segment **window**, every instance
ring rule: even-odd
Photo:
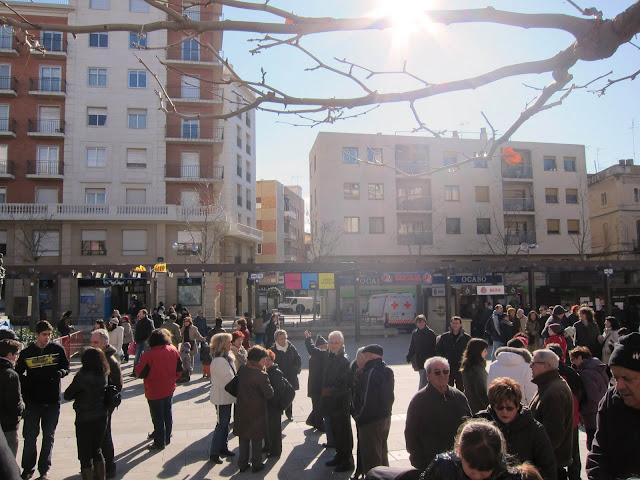
[[[491,234],[491,222],[490,218],[477,218],[477,234],[480,235],[487,235]]]
[[[183,119],[182,122],[182,129],[181,127],[182,138],[190,138],[195,139],[199,138],[199,119]]]
[[[60,256],[60,232],[47,230],[34,230],[32,233],[33,239],[34,253],[40,257],[45,257]]]
[[[576,172],[576,157],[563,157],[564,170],[567,172]]]
[[[238,126],[236,126],[236,131],[237,139],[236,143],[238,148],[242,149],[242,129]]]
[[[633,189],[634,195],[634,202],[636,203],[640,202],[640,189],[636,187]]]
[[[189,207],[198,206],[200,203],[199,193],[196,191],[188,190],[180,192],[180,201],[181,205]]]
[[[6,230],[2,230],[1,232],[0,230],[0,253],[1,253],[6,256],[7,252],[7,232]]]
[[[251,182],[252,177],[251,172],[251,164],[248,160],[246,163],[245,173],[245,177],[247,182]]]
[[[106,167],[106,147],[87,147],[86,153],[86,157],[87,167]]]
[[[443,166],[449,166],[457,164],[457,154],[453,152],[446,152],[444,153],[443,162]]]
[[[90,0],[89,4],[90,4],[89,8],[92,9],[108,10],[110,7],[110,0]]]
[[[348,216],[350,217],[344,217],[344,229],[345,233],[359,233],[360,231],[360,218],[358,217],[352,217]]]
[[[445,186],[445,201],[460,201],[460,191],[459,186],[454,186],[448,185],[450,186]]]
[[[106,190],[102,188],[85,188],[85,204],[90,205],[102,205],[106,204]]]
[[[40,204],[58,204],[58,188],[36,188],[35,203]]]
[[[367,159],[368,163],[379,164],[383,164],[383,149],[381,148],[368,147],[367,150]]]
[[[482,153],[475,153],[474,156],[473,164],[474,168],[488,168],[488,160],[486,156],[481,154]]]
[[[342,163],[349,164],[358,164],[358,147],[343,147],[342,152]]]
[[[200,46],[197,39],[193,38],[182,40],[182,60],[189,61],[200,61]]]
[[[177,250],[177,255],[184,256],[190,256],[197,255],[202,250],[202,232],[195,230],[192,231],[188,230],[178,231]]]
[[[99,32],[95,33],[89,33],[89,47],[100,48],[108,48],[108,32]]]
[[[149,12],[149,4],[144,1],[146,0],[129,0],[129,9],[131,12],[138,13],[145,13]]]
[[[236,193],[237,195],[237,206],[242,206],[243,202],[242,195],[242,189],[240,185],[237,185]]]
[[[384,234],[385,230],[384,221],[384,217],[369,217],[369,234]]]
[[[82,230],[81,235],[81,255],[85,256],[106,255],[106,230]]]
[[[384,200],[384,184],[380,183],[368,183],[368,196],[369,200]]]
[[[183,11],[183,15],[193,21],[200,21],[201,17],[200,13],[200,5],[192,5],[194,6],[184,7]]]
[[[91,67],[88,70],[88,85],[91,87],[107,87],[107,68]]]
[[[11,173],[8,158],[8,144],[0,144],[0,173],[4,174]]]
[[[181,98],[196,99],[200,99],[200,79],[196,77],[189,76],[183,75],[181,78]]]
[[[0,90],[11,90],[14,88],[12,84],[11,71],[11,64],[0,64]]]
[[[544,171],[557,171],[556,157],[554,156],[545,156],[543,160],[544,167]]]
[[[565,200],[567,204],[577,204],[578,202],[578,190],[576,189],[566,189],[565,196]]]
[[[56,52],[63,52],[63,37],[62,32],[57,32],[45,31],[41,33],[41,41],[43,46],[47,51]]]
[[[239,155],[237,155],[236,158],[236,172],[238,177],[242,177],[243,173],[242,166],[242,157]]]
[[[551,204],[557,204],[558,202],[558,189],[556,188],[545,188],[545,199],[546,203]]]
[[[63,131],[63,127],[60,120],[61,116],[60,107],[40,106],[38,109],[38,118],[37,131],[49,133],[58,133]]]
[[[449,234],[461,234],[461,219],[459,218],[446,218],[446,233]]]
[[[88,121],[88,126],[105,126],[107,119],[107,108],[101,107],[90,107],[87,109]]]
[[[147,88],[147,78],[145,70],[128,70],[128,88]]]
[[[556,234],[560,234],[560,220],[558,219],[547,219],[547,234],[551,235]]]
[[[580,223],[578,219],[568,219],[567,222],[567,233],[570,235],[579,235],[580,233]]]
[[[360,198],[359,183],[348,183],[348,182],[343,184],[344,199],[349,199],[356,200]]]
[[[252,206],[251,203],[251,191],[250,189],[246,189],[246,202],[245,202],[247,211],[248,210],[251,210]]]
[[[128,119],[128,128],[133,129],[146,129],[147,125],[147,109],[130,109],[127,111]]]
[[[122,255],[126,256],[145,255],[147,252],[147,230],[123,230],[122,235]]]
[[[147,48],[147,32],[129,32],[129,49],[143,49]]]
[[[475,186],[475,201],[478,202],[490,202],[490,191],[488,186]]]
[[[126,164],[127,168],[146,168],[147,164],[147,149],[129,148],[126,151]]]
[[[146,189],[142,188],[127,188],[125,194],[126,192],[126,205],[142,205],[146,204]]]
[[[252,124],[249,112],[246,112],[245,117],[245,122],[246,126],[250,128]]]
[[[7,25],[2,25],[0,28],[0,49],[13,49],[13,37],[14,36],[12,27]]]
[[[181,164],[180,178],[200,178],[200,156],[198,152],[181,152],[180,158]]]
[[[251,155],[252,151],[252,144],[250,135],[248,133],[246,134],[245,149],[247,154]]]
[[[9,114],[10,110],[9,105],[4,104],[0,104],[0,131],[9,131],[10,127],[10,121]]]
[[[61,67],[41,66],[40,69],[40,75],[38,88],[40,91],[55,92],[60,92],[62,89],[62,72]]]
[[[37,147],[37,151],[36,174],[51,174],[58,175],[58,163],[59,146],[40,145]]]
[[[262,243],[258,243],[256,249],[256,253],[257,255],[261,255],[262,253]]]
[[[7,191],[6,187],[0,187],[0,204],[5,204],[7,199]]]
[[[606,192],[602,192],[600,198],[601,196],[601,206],[607,206],[607,196]]]

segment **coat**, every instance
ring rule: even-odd
[[[134,338],[136,343],[140,344],[144,342],[147,342],[151,334],[154,329],[154,325],[152,320],[148,317],[145,317],[137,321],[134,331]]]
[[[3,431],[8,432],[17,430],[20,419],[24,412],[25,406],[22,397],[19,375],[14,369],[10,361],[4,358],[0,358],[0,424]]]
[[[598,428],[594,438],[591,451],[588,453],[586,465],[587,476],[589,480],[612,480],[620,478],[635,478],[640,477],[640,455],[638,455],[638,447],[640,443],[640,410],[627,406],[615,387],[610,387],[600,403],[597,415],[597,422]]]
[[[124,330],[123,335],[123,344],[128,344],[132,342],[133,342],[133,331],[130,322],[126,321],[122,321],[120,325],[121,326],[122,326]]]
[[[598,406],[608,389],[610,379],[608,374],[606,365],[596,358],[590,358],[584,360],[578,368],[584,387],[585,397],[580,404],[580,413],[585,429],[596,429],[596,415],[598,410]]]
[[[413,370],[418,371],[424,369],[424,364],[427,359],[436,355],[436,336],[433,330],[426,326],[423,330],[415,329],[412,334],[408,353],[406,358],[407,362],[412,364]]]
[[[422,470],[426,469],[437,454],[450,450],[453,446],[455,434],[466,417],[471,417],[471,412],[466,398],[463,393],[453,387],[449,387],[444,395],[429,384],[414,395],[408,407],[404,434],[405,436],[406,448],[409,453],[411,464],[416,468]]]
[[[460,367],[462,356],[471,337],[462,328],[456,336],[450,331],[444,333],[438,337],[436,347],[437,354],[445,358],[449,361],[450,368],[452,372],[459,371]]]
[[[188,328],[188,332],[186,326],[183,326],[180,331],[181,335],[182,342],[189,341],[192,346],[192,350],[196,343],[204,340],[204,337],[200,333],[198,329],[195,325],[191,324]]]
[[[234,415],[233,432],[242,440],[259,440],[266,438],[266,413],[267,401],[274,396],[274,391],[270,383],[267,373],[254,362],[250,362],[238,370],[238,393]]]
[[[305,346],[310,357],[309,360],[307,392],[308,397],[320,397],[321,395],[322,386],[325,363],[327,356],[326,352],[314,346],[311,338],[307,338],[305,341]]]
[[[267,345],[272,345],[274,342],[274,335],[278,327],[277,323],[270,321],[266,325],[265,329],[265,333],[264,344]]]
[[[37,344],[33,343],[21,351],[15,369],[20,376],[23,397],[26,404],[32,403],[53,404],[60,402],[60,379],[69,374],[69,363],[65,351],[60,345],[53,343],[47,344],[44,349],[39,348]]]
[[[104,351],[107,361],[109,365],[110,371],[108,378],[108,384],[116,387],[120,392],[123,387],[122,371],[121,370],[120,363],[117,357],[118,353],[114,347],[108,344]]]
[[[443,453],[437,455],[434,460],[425,471],[420,474],[419,480],[468,480],[467,476],[464,472],[461,459],[452,451]],[[520,480],[521,476],[517,473],[513,473],[508,470],[503,470],[495,472],[490,476],[491,480]]]
[[[472,413],[485,409],[489,405],[487,390],[487,381],[488,375],[485,367],[482,363],[465,368],[462,372],[462,375],[465,395],[469,403]]]
[[[501,422],[493,409],[490,407],[475,414],[476,418],[483,418],[492,422],[499,428],[505,437],[508,454],[517,457],[513,460],[517,463],[529,462],[534,465],[540,472],[544,480],[555,480],[557,475],[555,458],[552,444],[542,424],[535,420],[528,407],[522,407],[516,418],[509,425]]]
[[[338,413],[344,413],[348,415],[350,409],[351,395],[351,371],[349,361],[343,351],[337,354],[325,352],[326,358],[321,391],[323,412],[328,416]]]
[[[267,401],[268,412],[272,412],[281,415],[284,409],[283,405],[293,399],[295,392],[294,388],[279,367],[277,363],[274,363],[267,371],[270,383],[274,391],[273,397]]]
[[[586,325],[581,321],[575,322],[573,326],[576,330],[576,335],[575,346],[584,346],[588,347],[594,356],[599,356],[600,346],[600,342],[597,340],[601,332],[595,320],[588,325]]]
[[[114,348],[118,355],[122,355],[123,353],[122,349],[124,336],[124,327],[118,326],[111,330],[108,331],[109,339],[109,344]]]
[[[535,395],[537,391],[537,387],[532,381],[532,375],[530,367],[530,363],[532,359],[531,353],[525,349],[506,347],[502,347],[496,350],[496,359],[489,367],[487,382],[489,384],[495,379],[499,377],[507,377],[516,381],[520,384],[523,391],[523,402],[528,405]]]
[[[182,335],[180,327],[174,322],[169,319],[162,323],[161,328],[168,330],[171,334],[171,341],[173,346],[177,348],[182,341]]]
[[[179,377],[183,369],[179,352],[171,345],[161,345],[152,347],[151,349],[143,353],[138,364],[135,368],[135,373],[140,377],[144,379],[144,385],[145,397],[149,400],[158,400],[172,396],[176,386],[176,381]]]
[[[102,418],[106,418],[108,412],[105,403],[105,389],[107,385],[107,377],[90,372],[86,372],[81,368],[74,377],[71,383],[64,393],[64,400],[74,400],[73,408],[76,412],[76,423],[81,422],[86,422]]]
[[[210,402],[215,405],[228,405],[236,402],[236,398],[230,394],[225,390],[225,386],[233,379],[236,373],[233,364],[234,362],[232,357],[229,356],[225,357],[217,357],[213,358],[210,369],[211,377]]]
[[[352,405],[352,414],[358,426],[363,426],[386,418],[390,418],[394,401],[394,375],[393,370],[386,365],[382,359],[373,359],[368,362],[357,375],[357,380],[354,385],[354,389]]]
[[[301,358],[296,348],[291,342],[287,341],[287,348],[285,352],[277,348],[277,344],[274,344],[270,349],[275,353],[276,357],[275,361],[278,365],[285,377],[294,388],[295,390],[299,390],[299,383],[298,376],[301,371]]]
[[[562,378],[557,370],[551,370],[537,376],[533,380],[538,386],[538,391],[531,402],[530,407],[535,419],[543,425],[553,445],[557,466],[564,467],[571,464],[573,456],[573,397],[567,382]]]
[[[619,335],[618,330],[611,330],[605,328],[604,335],[602,342],[602,362],[608,365],[610,356],[613,351],[614,346],[619,340]]]

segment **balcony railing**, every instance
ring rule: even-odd
[[[34,161],[27,161],[27,175],[46,176],[62,176],[64,172],[63,163],[58,161],[52,160],[38,160]]]
[[[17,89],[18,82],[15,77],[7,76],[0,76],[0,93],[9,91],[15,93]]]
[[[167,88],[167,93],[171,99],[184,102],[205,103],[222,103],[223,99],[223,88],[213,88],[207,85],[195,86],[197,85],[169,85]]]
[[[534,211],[534,198],[503,198],[503,209],[506,211],[518,211],[516,212],[525,211]]]
[[[168,141],[176,141],[190,143],[190,142],[199,143],[215,143],[222,142],[224,137],[224,127],[217,127],[205,129],[201,126],[189,125],[166,125],[166,137]]]
[[[404,234],[398,233],[398,245],[433,245],[433,232],[422,232],[420,233],[412,233]]]
[[[7,176],[11,175],[11,176],[15,175],[14,164],[12,161],[4,160],[0,162],[0,176]]]
[[[534,232],[521,232],[519,233],[507,233],[505,236],[505,241],[507,245],[519,245],[523,243],[530,244],[536,244],[536,236]]]
[[[66,92],[66,81],[59,77],[41,77],[37,78],[31,78],[30,83],[29,90],[34,92],[43,93],[62,94]]]
[[[56,119],[40,119],[36,120],[28,120],[28,131],[31,133],[48,134],[52,134],[56,136],[64,134],[65,123],[64,120]]]
[[[224,166],[216,166],[207,168],[200,165],[177,165],[167,164],[165,167],[165,178],[192,180],[220,180],[224,179]]]
[[[502,167],[502,178],[516,178],[529,179],[533,178],[533,170],[531,165],[523,165],[511,166],[503,164]]]
[[[397,211],[423,211],[432,209],[432,201],[431,197],[425,197],[412,198],[397,197]]]

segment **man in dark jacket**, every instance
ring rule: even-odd
[[[26,406],[24,414],[24,425],[23,430],[24,444],[22,458],[23,479],[30,479],[34,474],[37,461],[40,478],[46,479],[51,465],[51,456],[60,410],[60,379],[69,374],[69,363],[64,350],[60,345],[50,342],[53,328],[48,321],[39,321],[36,325],[36,340],[20,353],[15,370],[21,377],[22,391]],[[42,430],[42,441],[40,455],[38,460],[36,441],[41,428]]]
[[[640,444],[640,333],[636,332],[621,337],[610,357],[609,364],[617,385],[610,388],[600,403],[597,418],[597,429],[590,453],[588,454],[586,469],[589,480],[612,480],[620,478],[640,478],[640,456],[637,449]]]
[[[309,355],[308,382],[307,388],[308,394],[312,401],[312,410],[305,423],[319,431],[325,431],[325,427],[321,407],[321,399],[322,381],[324,369],[324,365],[328,343],[321,335],[318,335],[315,342],[315,347],[312,343],[310,332],[305,331],[305,345]],[[328,438],[326,443],[331,446],[333,445]],[[327,432],[328,437],[331,434]]]
[[[538,387],[538,391],[530,403],[530,407],[535,419],[544,426],[553,446],[558,470],[557,479],[562,480],[567,478],[567,466],[571,465],[573,456],[574,409],[572,393],[568,385],[560,375],[558,369],[559,357],[549,349],[542,349],[534,351],[531,365],[533,381]]]
[[[299,390],[299,383],[298,376],[301,371],[301,358],[294,345],[288,341],[286,330],[277,330],[274,335],[275,340],[271,350],[275,353],[276,357],[275,361],[283,373],[285,377],[295,390]],[[292,421],[292,403],[284,410],[289,421]]]
[[[148,317],[148,313],[146,309],[140,309],[137,314],[134,335],[134,339],[136,343],[136,352],[134,360],[134,370],[140,359],[142,353],[148,349],[148,340],[155,327],[153,321]],[[133,372],[132,376],[136,376]]]
[[[284,408],[291,403],[295,394],[295,390],[289,382],[275,361],[276,357],[276,353],[271,350],[267,350],[268,357],[265,361],[265,366],[274,394],[267,402],[267,435],[265,439],[265,447],[269,457],[280,457],[282,450],[282,427],[281,418]]]
[[[394,371],[386,365],[382,359],[384,351],[380,345],[372,344],[361,349],[356,360],[358,368],[353,395],[352,410],[356,425],[358,437],[357,453],[358,465],[356,472],[364,475],[372,468],[379,466],[388,466],[388,454],[387,443],[390,427],[392,408],[394,400]]]
[[[456,386],[460,391],[464,391],[462,375],[460,368],[462,356],[471,337],[466,333],[462,327],[462,319],[458,316],[452,316],[450,324],[450,330],[444,333],[437,338],[436,348],[437,354],[445,358],[449,361],[450,368],[449,385],[454,387],[454,381]]]
[[[406,359],[412,365],[413,369],[419,373],[419,389],[425,388],[427,382],[424,364],[427,359],[436,355],[436,336],[434,331],[427,326],[427,320],[425,315],[419,314],[415,319],[416,328],[412,334],[408,353]]]
[[[330,419],[330,423],[335,441],[336,456],[325,465],[335,467],[335,472],[345,472],[353,470],[354,466],[352,455],[353,439],[350,421],[351,379],[350,365],[345,353],[343,334],[339,331],[334,331],[329,334],[329,344],[326,356],[321,392],[322,398],[323,410]]]
[[[109,339],[108,332],[103,329],[99,329],[92,332],[90,340],[91,346],[101,349],[105,354],[110,370],[108,378],[108,384],[115,386],[119,393],[122,389],[123,385],[122,374],[120,364],[117,358],[116,351],[109,343]],[[107,478],[114,478],[116,474],[116,469],[113,440],[111,430],[111,423],[113,412],[113,411],[108,412],[105,436],[102,443],[102,450],[105,461]]]
[[[448,362],[445,358],[436,356],[429,359],[425,364],[428,383],[426,388],[419,390],[412,399],[407,410],[405,430],[405,440],[411,463],[417,470],[425,470],[437,454],[451,450],[457,430],[466,417],[471,417],[472,414],[465,395],[457,389],[448,385],[450,369]]]
[[[0,340],[0,423],[8,444],[12,451],[15,458],[18,448],[18,425],[21,417],[24,411],[25,405],[22,399],[19,376],[14,369],[21,346],[19,341],[6,339],[8,340]]]

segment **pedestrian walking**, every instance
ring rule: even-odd
[[[427,326],[427,319],[425,315],[421,314],[416,316],[415,321],[416,328],[412,333],[408,352],[406,357],[407,363],[411,363],[413,370],[419,373],[419,389],[425,388],[427,381],[424,365],[426,360],[436,355],[436,336],[433,330]]]
[[[599,339],[599,340],[602,345],[602,362],[608,365],[609,360],[614,348],[620,337],[619,333],[620,323],[614,316],[607,316],[605,319],[605,328],[603,334]]]
[[[312,409],[306,421],[306,424],[321,432],[325,431],[324,421],[322,412],[321,399],[322,382],[324,370],[324,366],[328,344],[325,338],[320,335],[316,336],[315,345],[313,345],[310,331],[304,331],[305,346],[309,355],[309,361],[307,391],[307,395],[311,398],[312,404]],[[333,448],[333,443],[327,439],[327,444]]]
[[[193,321],[191,316],[184,316],[181,331],[182,343],[190,343],[190,349],[189,351],[191,359],[191,365],[193,369],[195,356],[198,351],[197,347],[201,341],[205,339],[200,333],[197,327],[193,325]]]
[[[136,321],[134,333],[134,339],[136,343],[136,349],[134,361],[134,371],[135,371],[141,356],[149,347],[148,342],[151,334],[154,329],[154,325],[152,321],[148,316],[148,313],[146,309],[139,309],[136,317]],[[135,310],[138,307],[134,307]]]
[[[284,410],[290,405],[295,395],[295,390],[275,361],[277,357],[276,353],[271,350],[267,350],[267,356],[265,366],[274,394],[267,402],[267,434],[265,438],[265,448],[268,457],[276,458],[281,456],[282,450],[282,427],[281,418]]]
[[[22,456],[22,477],[26,480],[30,479],[35,472],[36,461],[41,480],[47,480],[49,470],[51,466],[51,457],[60,410],[60,380],[69,373],[69,363],[64,350],[60,345],[51,342],[53,328],[48,321],[39,321],[36,325],[36,340],[22,351],[17,361],[15,370],[20,375],[23,396],[25,404],[23,431],[24,442]],[[42,428],[42,440],[39,459],[36,444],[37,438]]]
[[[469,339],[469,341],[463,354],[461,364],[461,372],[465,389],[464,393],[469,403],[472,413],[475,413],[486,408],[488,404],[487,387],[487,380],[488,376],[486,368],[486,358],[488,354],[488,344],[484,339],[476,338]]]
[[[449,385],[457,387],[460,391],[464,391],[464,387],[462,375],[460,368],[462,357],[468,343],[471,338],[464,330],[462,326],[462,318],[458,316],[453,316],[450,321],[449,331],[444,333],[437,338],[436,347],[437,354],[447,359],[450,367]]]
[[[512,325],[505,317],[504,308],[501,304],[496,304],[492,313],[491,318],[487,321],[486,328],[486,334],[491,346],[490,358],[495,360],[496,351],[501,347],[505,346],[510,336]]]
[[[529,341],[528,348],[532,351],[539,349],[542,345],[540,335],[542,328],[541,322],[540,318],[538,314],[535,310],[531,310],[528,315],[525,326],[525,331],[528,337]]]
[[[20,420],[24,412],[25,406],[21,392],[20,379],[18,374],[14,368],[18,358],[21,347],[21,343],[13,339],[4,339],[0,341],[0,425],[5,436],[9,447],[15,459],[18,448],[18,428]]]
[[[601,333],[594,317],[594,311],[589,307],[581,307],[578,312],[580,320],[575,322],[573,326],[576,330],[575,347],[584,346],[588,348],[594,357],[600,358],[601,354],[601,347],[599,339]]]
[[[280,328],[279,315],[276,311],[271,316],[269,321],[265,328],[265,334],[264,345],[273,345],[275,340],[274,335],[276,331]]]
[[[109,343],[115,350],[119,358],[121,358],[123,354],[124,332],[124,327],[120,326],[118,318],[112,318],[107,325],[107,329],[109,338]]]
[[[166,329],[171,335],[171,342],[174,347],[178,349],[182,340],[182,335],[180,326],[177,323],[177,316],[174,312],[166,316],[160,328]]]
[[[123,328],[123,343],[122,347],[123,353],[123,362],[129,362],[129,346],[132,341],[133,343],[133,332],[130,321],[129,316],[125,315],[120,318],[120,324]]]
[[[263,316],[256,316],[253,322],[253,332],[256,345],[264,345],[265,341],[265,337],[266,325]]]
[[[102,452],[102,443],[106,429],[108,412],[105,400],[105,392],[109,367],[107,360],[102,350],[94,347],[88,347],[81,356],[82,366],[64,393],[64,397],[66,401],[74,400],[76,437],[78,457],[80,462],[82,480],[106,480],[105,462]]]
[[[210,461],[216,464],[222,464],[220,457],[232,457],[236,455],[228,449],[228,440],[232,406],[237,401],[235,397],[225,390],[225,386],[231,382],[236,374],[231,346],[232,335],[227,333],[218,333],[212,337],[210,345],[212,358],[211,369],[211,378],[210,401],[216,408],[217,416],[217,423],[212,438],[209,456]]]
[[[206,337],[208,333],[208,330],[207,321],[201,310],[199,310],[197,315],[193,321],[194,326],[198,329],[199,332],[202,337]]]
[[[295,391],[299,390],[299,383],[298,376],[301,371],[301,358],[296,348],[288,339],[287,332],[281,329],[274,333],[275,341],[271,349],[276,355],[275,361],[289,383],[291,384]],[[286,418],[292,422],[292,403],[285,410]]]
[[[513,379],[521,386],[523,393],[523,401],[527,406],[535,395],[537,391],[537,385],[532,382],[532,375],[530,366],[532,359],[531,353],[525,348],[519,348],[512,346],[516,344],[523,345],[515,340],[511,340],[508,346],[499,348],[496,352],[496,360],[489,365],[487,382],[490,383],[497,378],[502,377],[507,377]]]

